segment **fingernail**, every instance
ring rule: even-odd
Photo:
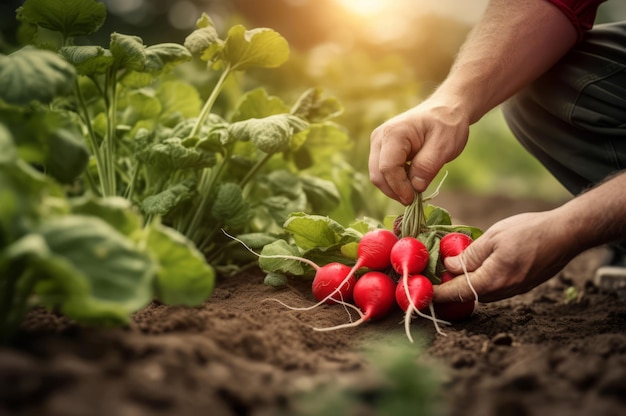
[[[420,188],[426,181],[426,180],[422,178],[417,176],[413,176],[411,180],[412,184],[412,186],[416,188]]]
[[[450,257],[445,259],[444,264],[448,269],[456,270],[461,266],[458,257]]]

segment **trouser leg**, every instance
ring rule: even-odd
[[[595,184],[615,172],[626,169],[626,21],[617,24],[601,25],[588,32],[587,36],[553,68],[535,82],[513,97],[502,106],[506,121],[518,140],[533,155],[574,195]]]

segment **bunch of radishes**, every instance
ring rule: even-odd
[[[353,322],[333,327],[315,329],[323,331],[360,325],[367,320],[380,318],[390,313],[397,304],[405,312],[405,328],[407,335],[412,340],[409,329],[410,318],[415,313],[432,320],[440,333],[438,323],[468,318],[474,310],[474,301],[432,304],[433,282],[423,273],[430,260],[429,252],[425,244],[417,238],[409,236],[399,238],[392,231],[385,229],[375,229],[364,234],[358,245],[357,259],[354,266],[350,267],[340,263],[330,263],[317,269],[312,285],[312,292],[318,303],[312,307],[327,303],[354,304],[358,308],[360,319]],[[460,232],[450,232],[441,237],[439,253],[441,260],[446,257],[460,254],[472,241],[468,235]],[[455,277],[445,271],[440,277],[442,282]],[[354,277],[359,269],[367,269],[358,278]],[[431,313],[426,315],[425,310],[430,308]]]

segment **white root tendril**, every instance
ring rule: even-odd
[[[478,295],[471,282],[465,263],[463,259],[463,254],[461,254],[460,258],[460,262],[467,282],[474,296],[474,298],[478,303]]]
[[[314,331],[321,332],[331,331],[346,328],[355,327],[359,325],[364,322],[365,314],[357,307],[349,303],[342,301],[334,301],[337,303],[342,304],[347,312],[348,307],[353,309],[359,314],[360,318],[356,321],[352,321],[352,317],[350,315],[350,320],[351,322],[344,324],[337,325],[332,327],[323,327],[325,328],[314,327],[312,328]]]
[[[308,307],[292,307],[277,299],[271,298],[265,300],[270,300],[275,301],[292,310],[304,311],[313,309],[324,304],[329,300],[339,303],[343,303],[343,295],[341,291],[345,284],[348,284],[349,279],[352,275],[353,271],[350,272],[352,273],[348,275],[336,289],[323,299],[317,303]],[[296,256],[284,255],[264,255],[256,252],[248,246],[241,240],[229,234],[222,228],[223,233],[230,238],[238,242],[246,249],[253,254],[260,258],[270,258],[292,260],[299,261],[308,264],[317,271],[321,268],[315,263],[308,259]],[[341,300],[338,301],[331,297],[338,293]],[[348,311],[351,320],[352,318]]]

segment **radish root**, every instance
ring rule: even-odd
[[[473,294],[476,301],[478,301],[478,295],[471,282],[465,263],[463,259],[463,253],[461,253],[460,260],[461,265],[467,282]],[[460,300],[463,301],[463,299]]]

